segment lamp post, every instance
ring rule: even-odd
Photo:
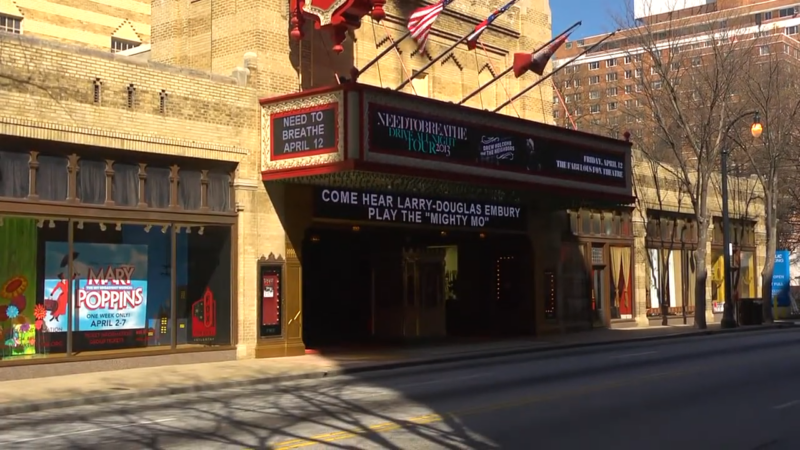
[[[721,321],[721,328],[735,328],[738,322],[734,316],[734,306],[732,302],[731,292],[732,288],[731,271],[731,245],[728,188],[728,165],[727,163],[729,151],[727,148],[723,148],[721,158],[722,209],[723,231],[723,260],[724,294],[724,304],[723,317]],[[751,126],[751,133],[754,138],[760,137],[763,130],[758,112],[748,112],[739,116],[730,122],[723,136],[726,136],[732,127],[740,120],[748,116],[753,115],[753,122]]]

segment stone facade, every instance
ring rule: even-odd
[[[24,36],[0,34],[0,50],[4,59],[0,69],[4,100],[0,108],[0,133],[5,135],[139,152],[197,158],[236,163],[236,206],[239,216],[238,242],[240,265],[236,290],[240,299],[253,299],[249,305],[243,300],[238,308],[238,337],[241,354],[252,354],[256,337],[255,322],[255,264],[260,255],[285,254],[283,232],[261,183],[259,153],[260,110],[257,91],[238,85],[235,80],[190,69],[177,68],[153,62],[145,62],[99,50],[95,50]],[[130,103],[128,91],[132,86],[135,92]]]
[[[310,22],[306,24],[305,37],[300,43],[289,39],[287,28],[289,14],[287,2],[240,1],[236,4],[200,0],[189,3],[157,0],[153,2],[153,60],[228,75],[237,67],[247,66],[250,73],[249,83],[264,97],[286,94],[313,87],[328,86],[336,83],[335,74],[346,75],[353,66],[362,67],[377,54],[406,32],[406,18],[417,6],[413,4],[401,9],[401,2],[389,2],[386,6],[387,18],[378,24],[365,17],[360,28],[347,39],[344,52],[337,56],[332,50],[328,35],[314,31]],[[458,101],[498,72],[510,66],[514,52],[528,52],[551,38],[549,2],[542,0],[522,0],[497,20],[483,35],[478,49],[471,53],[463,43],[449,56],[429,69],[425,89],[428,96],[447,101]],[[429,40],[427,54],[436,56],[492,12],[489,5],[454,2],[439,18]],[[360,83],[386,87],[398,86],[408,74],[429,62],[428,56],[416,53],[413,41],[408,38],[399,45],[400,57],[392,51],[359,78]],[[552,115],[552,90],[546,82],[502,112],[550,124]],[[468,102],[469,106],[491,109],[535,80],[535,75],[528,74],[517,80],[511,74]],[[255,58],[245,63],[245,53],[253,53]],[[411,84],[404,90],[414,92]]]
[[[0,5],[0,15],[20,21],[22,33],[41,38],[58,40],[63,42],[109,51],[112,47],[112,37],[121,40],[126,47],[139,44],[146,44],[150,42],[150,16],[151,6],[149,0],[73,0],[67,1],[13,0],[1,0]]]
[[[647,304],[647,291],[651,283],[646,243],[647,232],[646,225],[650,213],[667,212],[694,215],[690,197],[679,185],[679,179],[665,167],[647,162],[639,152],[634,152],[634,170],[633,181],[637,198],[633,218],[634,222],[635,252],[635,308],[637,324],[646,326],[649,322],[646,316]],[[755,223],[755,263],[758,270],[763,266],[766,255],[765,239],[766,235],[763,199],[763,191],[756,179],[729,177],[730,202],[729,211],[732,220],[747,220]],[[707,268],[709,275],[706,281],[706,313],[708,324],[716,320],[712,310],[712,257],[712,238],[714,234],[714,219],[722,216],[722,207],[719,174],[711,179],[708,202],[709,222],[707,249]],[[758,275],[756,281],[757,285],[756,292],[760,292],[762,281]]]

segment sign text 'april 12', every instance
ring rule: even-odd
[[[299,154],[329,149],[336,147],[336,115],[335,104],[322,109],[284,114],[276,114],[272,119],[272,151],[274,156],[281,157],[287,157]]]

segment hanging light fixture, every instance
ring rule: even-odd
[[[149,233],[152,227],[152,225],[147,224],[144,228],[145,233]]]
[[[122,230],[122,226],[120,222],[117,222],[116,225],[115,229],[116,231],[120,231]]]
[[[162,228],[162,233],[166,234],[169,227],[169,225],[164,225]]]
[[[50,219],[49,222],[49,228],[51,228],[51,229],[56,227],[54,220]]]
[[[101,222],[100,221],[99,226],[100,230],[104,232],[107,228],[105,224]]]
[[[204,234],[204,228],[205,227],[201,226],[198,231],[199,236]]]
[[[39,228],[43,228],[44,224],[44,219],[39,219],[37,222],[36,226]]]
[[[77,229],[81,229],[80,230],[84,229],[84,224],[83,220],[80,220],[77,224]]]

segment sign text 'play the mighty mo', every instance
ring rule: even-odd
[[[429,198],[411,194],[369,192],[346,189],[316,188],[314,196],[314,215],[318,218],[336,219],[416,225],[424,225],[463,228],[488,228],[510,230],[524,230],[526,226],[526,210],[522,205],[501,204],[488,201]]]

